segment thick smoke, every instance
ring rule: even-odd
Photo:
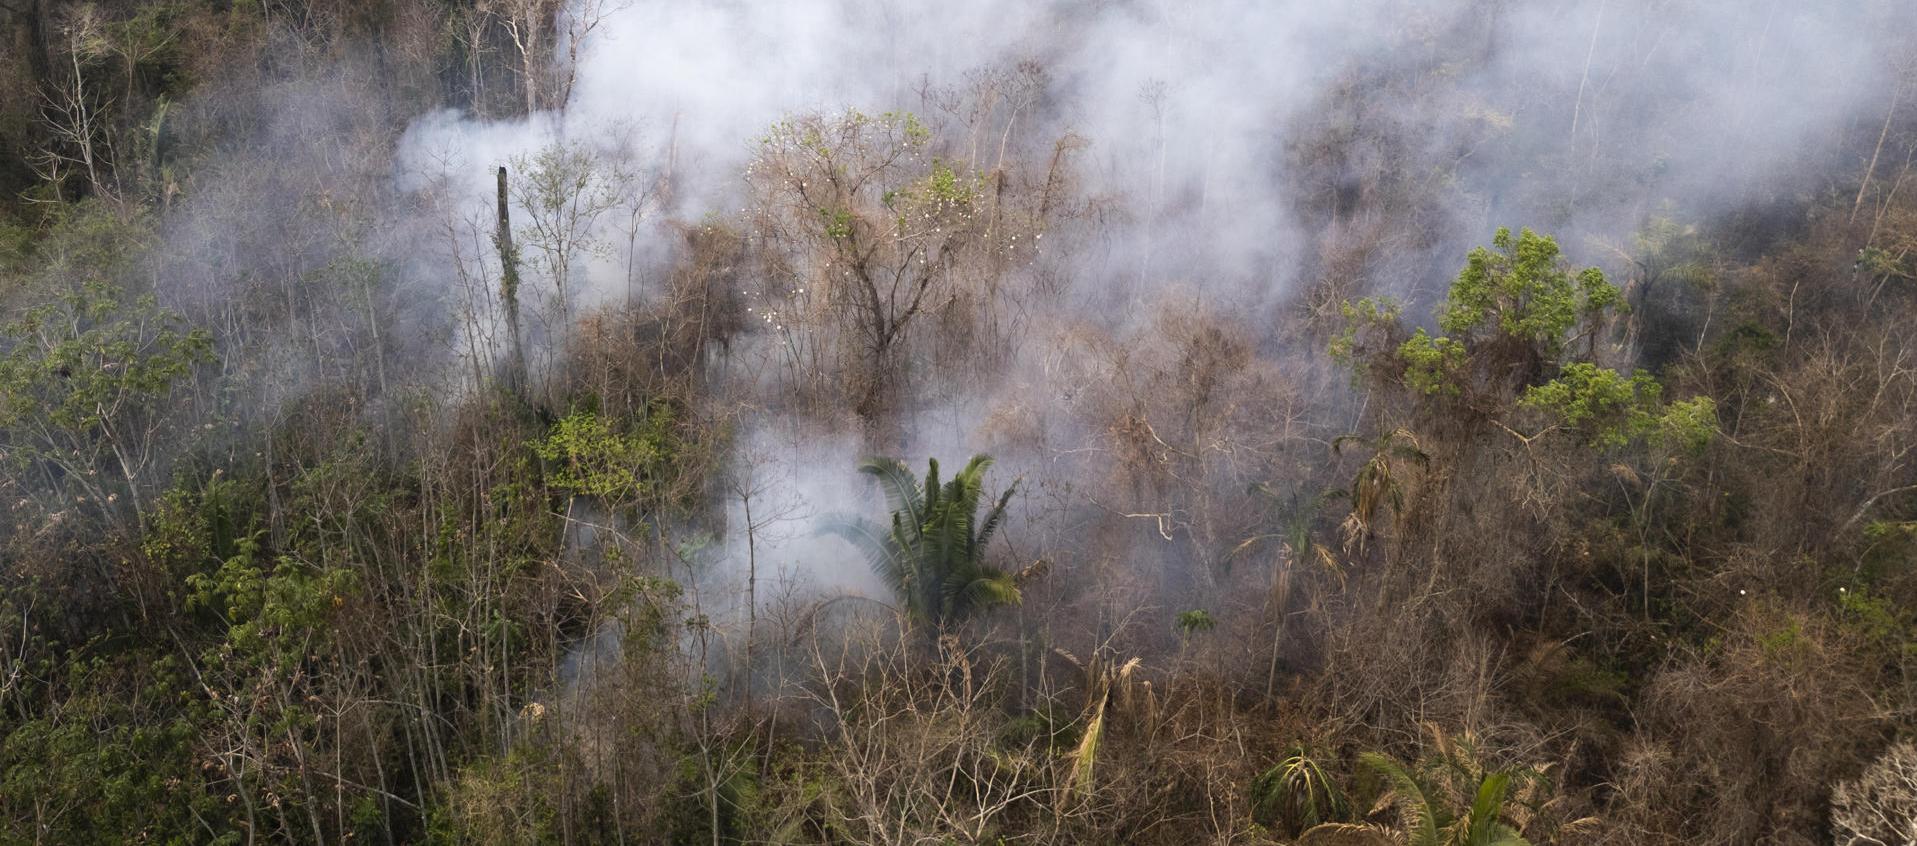
[[[1156,280],[1197,275],[1184,263],[1196,260],[1210,284],[1286,291],[1318,221],[1299,221],[1287,171],[1307,133],[1323,132],[1328,98],[1338,95],[1417,133],[1400,152],[1437,173],[1457,168],[1479,206],[1455,210],[1461,239],[1475,244],[1499,221],[1542,219],[1603,235],[1627,234],[1655,204],[1675,201],[1702,213],[1737,204],[1792,163],[1884,103],[1910,10],[1897,3],[1811,4],[1637,0],[1529,3],[1379,0],[1352,3],[998,2],[951,4],[817,0],[756,4],[695,0],[640,0],[612,10],[583,46],[572,100],[558,113],[489,124],[440,113],[415,122],[403,147],[402,168],[417,172],[430,161],[460,167],[475,195],[490,189],[490,165],[570,134],[590,140],[609,126],[638,127],[654,156],[673,152],[678,213],[693,216],[737,204],[742,165],[767,127],[783,115],[806,111],[923,109],[926,88],[964,85],[969,75],[1035,61],[1046,77],[1017,119],[1043,132],[1076,131],[1094,145],[1087,168],[1094,189],[1138,203],[1139,230],[1123,233],[1131,249],[1174,251],[1144,268]],[[1395,163],[1358,159],[1354,172]]]
[[[788,113],[903,109],[935,113],[939,90],[959,90],[994,71],[1008,79],[1003,134],[1045,143],[1069,131],[1089,142],[1078,164],[1081,191],[1118,210],[1058,249],[1072,255],[1052,325],[1090,324],[1120,334],[1150,326],[1154,304],[1173,292],[1236,318],[1258,346],[1293,344],[1268,328],[1305,287],[1342,272],[1350,288],[1427,298],[1441,290],[1462,254],[1503,224],[1556,232],[1575,261],[1618,267],[1614,250],[1654,215],[1699,221],[1822,188],[1795,166],[1828,155],[1848,132],[1874,132],[1914,16],[1908,2],[1797,3],[1702,0],[1247,2],[1152,0],[1025,2],[639,0],[614,10],[583,6],[574,13],[606,15],[581,50],[572,97],[560,111],[493,123],[442,112],[415,120],[402,141],[397,170],[402,189],[448,188],[447,203],[484,229],[495,165],[558,141],[614,147],[654,184],[671,183],[651,220],[693,220],[740,211],[745,198],[743,170],[765,128]],[[912,411],[906,456],[939,455],[950,462],[992,443],[950,405],[1014,406],[1044,424],[1074,390],[1049,338],[1035,338],[983,396]],[[831,467],[851,477],[857,439],[826,445],[759,419],[748,440],[803,472],[760,471],[780,509],[807,516],[851,506],[843,485],[818,480]],[[796,530],[763,550],[777,568],[807,557],[824,585],[873,587]],[[586,303],[631,295],[626,255],[591,262],[579,287]],[[675,240],[663,227],[646,230],[637,260],[658,270]],[[969,144],[977,167],[989,169],[1001,143],[993,132]],[[1368,239],[1355,266],[1333,266],[1332,243]],[[996,480],[1070,472],[1033,463],[1001,468]],[[730,530],[726,554],[737,562],[742,538]]]

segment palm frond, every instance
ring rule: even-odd
[[[1348,443],[1364,443],[1365,439],[1361,436],[1354,433],[1348,433],[1334,438],[1331,443],[1331,447],[1334,453],[1341,454],[1343,450],[1344,445]]]
[[[1296,842],[1297,846],[1374,846],[1395,846],[1397,839],[1391,831],[1375,825],[1340,823],[1324,823],[1312,827],[1302,832]]]
[[[916,525],[922,525],[924,521],[925,498],[918,486],[918,481],[904,463],[895,458],[885,457],[870,457],[860,462],[859,471],[879,480],[885,492],[889,509],[895,513],[903,514],[905,519]]]
[[[978,458],[974,458],[974,463],[952,479],[947,488],[946,502],[955,509],[964,511],[969,514],[976,511],[982,490],[982,468],[977,467]]]
[[[1013,575],[993,571],[980,574],[964,583],[955,591],[956,607],[968,609],[986,608],[1002,605],[1016,605],[1022,601],[1022,594]]]
[[[1000,526],[1007,512],[1007,507],[1018,486],[1016,479],[1004,492],[987,515],[986,519],[980,526],[976,540],[974,552],[981,553]]]
[[[939,506],[943,491],[940,482],[938,461],[933,458],[928,460],[928,470],[924,481],[920,489],[923,497],[924,519],[929,519]]]
[[[1401,458],[1423,465],[1428,465],[1430,460],[1429,454],[1414,445],[1397,444],[1389,448],[1388,454],[1394,457]]]
[[[996,461],[988,455],[979,454],[972,457],[965,468],[959,473],[959,478],[971,479],[975,484],[982,484],[983,475]]]
[[[1495,822],[1481,838],[1469,841],[1469,846],[1531,846],[1531,842],[1510,826]]]
[[[1492,842],[1500,829],[1505,828],[1499,818],[1511,780],[1511,775],[1505,771],[1489,774],[1481,781],[1469,812],[1465,843],[1470,844],[1483,844]]]
[[[868,565],[887,587],[899,594],[911,578],[905,557],[898,554],[894,539],[869,520],[841,515],[834,515],[826,518],[820,525],[819,532],[836,536],[848,541],[866,557]]]
[[[1224,560],[1229,561],[1234,560],[1240,555],[1259,543],[1269,540],[1283,539],[1285,535],[1278,533],[1268,533],[1252,536],[1241,542],[1225,554]]]
[[[1253,783],[1254,800],[1261,809],[1278,817],[1294,829],[1303,830],[1349,817],[1349,803],[1344,793],[1303,745],[1295,746],[1289,756],[1259,776]]]
[[[1440,830],[1448,820],[1441,822],[1437,817],[1443,813],[1439,805],[1435,805],[1425,785],[1401,764],[1386,756],[1376,753],[1364,753],[1359,760],[1382,776],[1390,788],[1383,800],[1397,808],[1405,823],[1408,846],[1440,846],[1441,840]]]
[[[1067,790],[1081,798],[1089,797],[1093,789],[1096,762],[1102,742],[1105,725],[1105,699],[1100,695],[1094,705],[1083,735],[1074,753],[1072,767],[1067,783]]]

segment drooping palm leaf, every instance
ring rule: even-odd
[[[1070,793],[1079,797],[1089,797],[1093,789],[1096,763],[1105,728],[1105,700],[1101,696],[1095,704],[1080,741],[1074,753],[1072,766],[1067,785]]]
[[[1435,804],[1430,790],[1413,774],[1395,760],[1377,753],[1365,753],[1360,760],[1379,774],[1389,786],[1388,801],[1397,808],[1404,819],[1408,846],[1442,846],[1441,830],[1449,824],[1450,820],[1438,818],[1445,815],[1441,804]]]
[[[1252,789],[1254,800],[1261,811],[1275,815],[1294,830],[1303,830],[1325,823],[1349,818],[1349,803],[1345,794],[1303,745],[1294,747],[1289,756],[1254,780]]]
[[[905,609],[909,614],[919,610],[910,599],[909,587],[916,581],[910,556],[902,554],[898,546],[896,529],[890,532],[881,529],[879,525],[861,518],[841,516],[834,516],[824,519],[819,531],[842,538],[854,546],[865,556],[867,564],[884,585],[905,603]]]
[[[1000,605],[1015,605],[1022,601],[1022,594],[1013,575],[994,570],[979,575],[966,583],[957,593],[964,608],[979,608]]]
[[[1395,462],[1408,461],[1423,469],[1429,466],[1430,457],[1422,448],[1414,434],[1403,428],[1396,428],[1368,442],[1360,436],[1350,434],[1339,436],[1332,441],[1333,452],[1342,455],[1347,444],[1364,443],[1370,454],[1354,478],[1347,495],[1351,501],[1352,509],[1346,521],[1347,546],[1360,546],[1372,535],[1377,523],[1380,505],[1387,506],[1395,519],[1405,512],[1405,484]]]
[[[902,514],[906,520],[915,525],[922,525],[925,518],[924,512],[925,502],[917,480],[908,468],[898,459],[887,457],[872,457],[861,461],[859,471],[879,480],[886,495],[888,508],[896,514]],[[934,475],[937,468],[934,461]]]

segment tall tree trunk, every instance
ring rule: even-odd
[[[510,221],[506,166],[499,166],[497,173],[497,227],[495,242],[501,262],[501,296],[506,312],[510,341],[510,357],[506,371],[507,390],[515,399],[524,400],[527,379],[526,364],[520,326],[518,295],[520,283],[518,255],[514,246]]]

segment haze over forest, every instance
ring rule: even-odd
[[[1905,0],[1205,0],[91,0],[0,0],[0,843],[729,844],[1917,844],[1917,179],[1917,5]]]

